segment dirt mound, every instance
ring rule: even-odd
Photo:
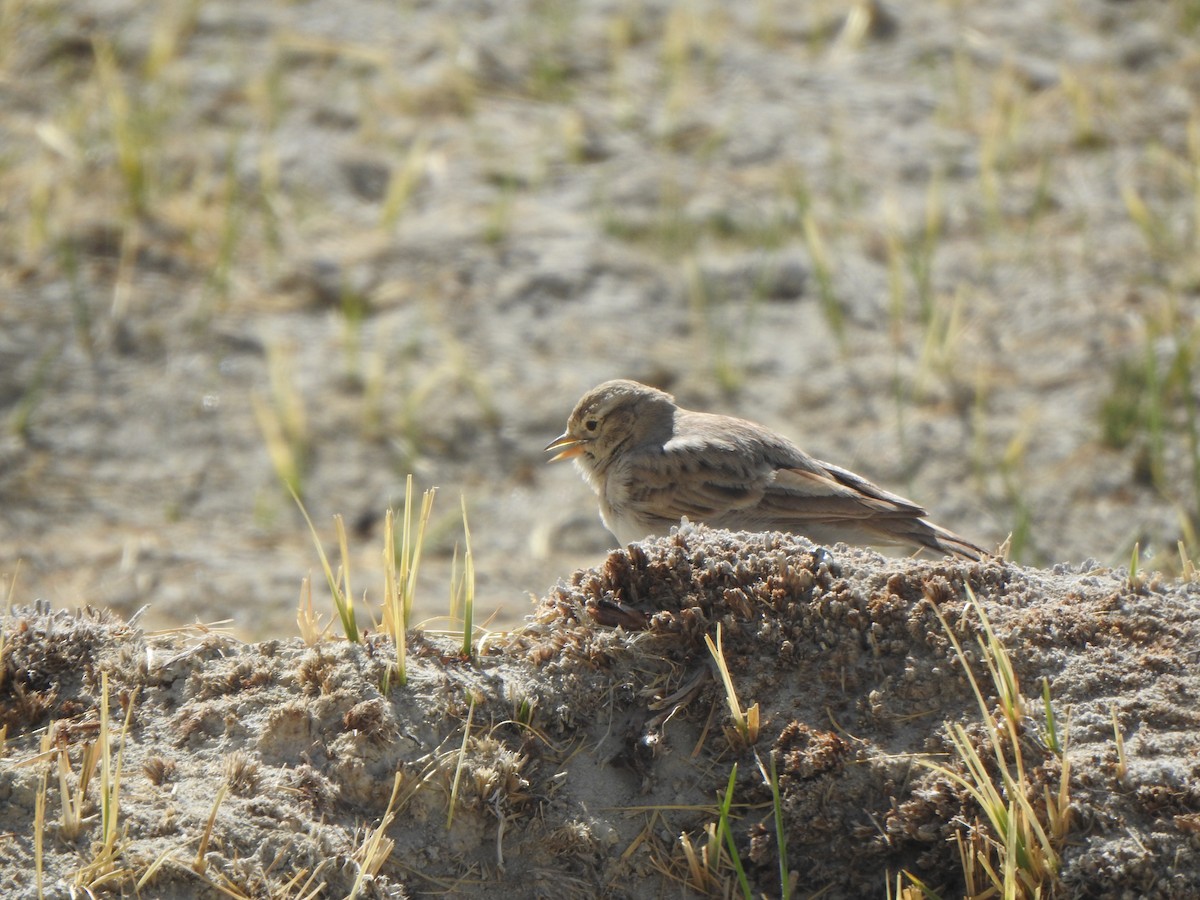
[[[431,891],[512,897],[679,896],[682,885],[717,894],[738,883],[728,855],[715,859],[726,826],[753,895],[780,895],[779,832],[801,896],[881,897],[902,869],[949,897],[965,889],[956,836],[995,837],[954,740],[954,724],[978,751],[990,779],[1002,780],[995,749],[1043,819],[1055,809],[1067,760],[1068,831],[1061,847],[1061,895],[1185,897],[1200,893],[1198,583],[1163,584],[1110,569],[1036,571],[995,560],[978,563],[892,559],[840,545],[826,550],[794,536],[733,534],[686,526],[672,536],[611,553],[601,568],[580,571],[550,591],[522,629],[489,638],[470,660],[446,637],[412,634],[405,686],[385,683],[393,647],[380,637],[307,646],[298,640],[246,644],[218,634],[148,634],[105,613],[17,609],[3,619],[0,713],[9,731],[0,774],[0,892],[9,897],[35,897],[38,852],[47,897],[89,884],[130,896],[348,896],[398,897]],[[1009,652],[1027,707],[1016,728],[993,741],[950,634],[970,661],[994,723],[999,699],[977,635],[986,635],[980,609]],[[110,770],[120,764],[118,817],[107,865],[94,865],[104,842],[102,762],[85,790],[77,835],[63,824],[62,796],[77,797],[84,748],[100,742],[101,681],[108,683]],[[727,696],[707,642],[720,627],[723,654],[742,708],[758,705],[760,731],[752,744],[731,724]],[[1054,718],[1048,719],[1039,696],[1047,678]],[[780,828],[768,775],[776,766]],[[34,822],[45,777],[45,823]],[[71,765],[60,786],[57,764],[65,753]]]

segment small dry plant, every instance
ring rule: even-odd
[[[1061,767],[1057,792],[1044,784],[1040,799],[1027,771],[1021,744],[1022,723],[1027,711],[1010,655],[996,635],[984,609],[968,586],[968,597],[984,628],[977,640],[999,701],[998,715],[993,713],[969,664],[967,655],[938,607],[934,609],[971,684],[988,736],[992,766],[979,752],[963,725],[954,722],[949,728],[951,744],[966,774],[942,764],[920,759],[916,761],[947,778],[965,790],[983,812],[992,835],[973,827],[965,838],[960,832],[958,843],[966,885],[966,896],[978,900],[998,896],[1015,899],[1047,896],[1057,882],[1060,858],[1070,825],[1069,798],[1070,767],[1064,740],[1059,755]],[[1052,749],[1058,744],[1058,728],[1048,701],[1048,685],[1044,685],[1045,731]],[[912,884],[926,890],[916,878],[906,873]]]
[[[743,711],[738,699],[723,653],[721,623],[717,624],[715,644],[710,636],[705,635],[705,642],[714,660],[720,674],[733,725],[732,729],[726,729],[726,735],[732,746],[750,746],[756,742],[759,734],[759,706],[757,702],[747,710]]]
[[[223,784],[217,793],[203,832],[198,843],[196,854],[191,863],[192,870],[199,874],[203,875],[207,869],[206,856],[219,809],[229,789],[229,784]]]
[[[886,900],[936,900],[940,896],[920,880],[908,872],[897,873],[893,882],[890,876],[886,882]]]
[[[136,693],[130,697],[121,731],[115,761],[112,754],[112,738],[109,707],[108,675],[105,671],[101,677],[101,702],[99,734],[97,740],[100,747],[100,784],[101,833],[99,841],[92,844],[92,859],[76,871],[73,881],[75,887],[90,895],[98,888],[121,881],[132,874],[132,870],[122,867],[120,860],[124,845],[125,829],[120,826],[120,794],[125,740],[130,726]]]
[[[1177,542],[1177,549],[1180,557],[1181,565],[1179,579],[1185,582],[1194,582],[1200,580],[1200,573],[1187,550],[1187,546],[1182,539]],[[1196,542],[1193,534],[1192,546],[1196,546]],[[0,653],[0,659],[2,659],[2,653]]]
[[[403,686],[407,679],[407,632],[410,625],[422,553],[437,488],[430,488],[423,493],[418,511],[414,504],[413,478],[409,475],[406,481],[405,502],[398,535],[395,512],[390,509],[385,513],[383,554],[384,576],[381,628],[394,641],[397,660],[387,668],[381,687],[386,692],[393,682]],[[350,577],[350,553],[344,521],[341,515],[333,516],[341,563],[335,571],[321,544],[320,537],[299,496],[293,490],[293,496],[309,528],[330,592],[336,613],[348,641],[359,642],[361,638]],[[461,504],[465,543],[462,572],[458,574],[457,557],[451,581],[450,618],[455,619],[460,605],[463,611],[462,652],[465,659],[474,656],[475,566],[465,500]],[[302,581],[297,613],[297,624],[305,643],[311,647],[324,638],[329,626],[321,626],[322,615],[313,609],[310,578]]]
[[[427,489],[423,495],[414,533],[413,508],[413,480],[410,474],[406,480],[405,502],[401,527],[401,537],[398,549],[395,540],[393,511],[388,509],[385,519],[384,558],[385,579],[382,624],[383,630],[392,637],[396,650],[396,663],[384,679],[389,683],[394,672],[398,684],[405,685],[407,680],[406,661],[407,633],[416,590],[417,579],[426,530],[431,514],[436,488]]]
[[[1126,586],[1129,591],[1136,593],[1142,591],[1149,579],[1149,573],[1144,570],[1141,565],[1141,559],[1140,542],[1135,541],[1131,553]]]
[[[340,514],[334,516],[335,530],[337,535],[341,564],[335,573],[322,546],[318,532],[298,494],[293,490],[292,495],[308,526],[323,569],[338,616],[341,622],[346,639],[352,642],[359,642],[359,635],[350,580],[350,557],[347,537],[343,518]],[[305,631],[306,623],[301,623],[302,634],[309,634]]]
[[[301,583],[300,596],[297,607],[297,625],[302,639],[307,647],[312,647],[324,639],[332,622],[322,626],[321,621],[325,616],[314,609],[311,581],[310,576],[305,576]]]
[[[655,865],[667,877],[680,882],[689,889],[708,896],[731,897],[737,889],[748,900],[753,896],[733,835],[731,825],[731,811],[738,768],[736,762],[732,768],[723,794],[719,794],[715,820],[704,824],[703,839],[694,840],[686,833],[680,833],[678,847],[683,857],[682,863],[656,861]]]
[[[452,578],[451,617],[457,619],[457,611],[461,604],[462,611],[463,632],[461,653],[465,660],[474,656],[473,642],[475,587],[476,579],[470,532],[465,502],[465,498],[461,498],[461,504],[464,534],[463,569],[460,575]],[[457,564],[453,569],[457,573]]]
[[[462,742],[459,750],[451,787],[447,813],[447,829],[449,830],[452,825],[460,787],[462,773],[466,762],[468,748],[475,707],[475,700],[472,696],[464,729]]]
[[[386,832],[395,818],[397,811],[396,802],[404,777],[402,771],[396,771],[392,791],[384,814],[377,827],[370,832],[360,847],[356,848],[353,858],[358,867],[358,872],[347,900],[355,900],[360,894],[366,879],[375,877],[389,858],[395,845],[394,841],[386,836]]]
[[[68,840],[74,840],[85,828],[84,811],[87,791],[100,759],[101,747],[100,742],[85,742],[82,749],[79,774],[74,790],[71,786],[71,778],[72,772],[69,757],[69,749],[65,744],[57,749],[60,798],[62,807],[60,833]]]

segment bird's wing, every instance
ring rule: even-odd
[[[800,466],[794,465],[777,469],[763,498],[762,507],[784,517],[790,509],[801,519],[849,519],[882,517],[919,518],[926,516],[925,509],[900,496],[889,492],[848,470],[814,459],[805,459]]]
[[[674,438],[663,446],[660,453],[630,460],[631,464],[610,475],[610,483],[614,476],[623,483],[623,494],[628,504],[641,515],[666,522],[676,522],[685,515],[692,521],[712,521],[728,512],[753,509],[760,503],[771,479],[772,467],[754,463],[755,456],[733,443],[705,440],[701,453],[694,439]]]
[[[817,460],[807,459],[804,466],[779,469],[755,512],[760,515],[760,522],[769,522],[776,528],[789,528],[802,532],[814,540],[853,539],[871,543],[898,543],[977,560],[987,555],[981,547],[945,529],[924,520],[925,510],[912,502],[886,491],[856,474]]]
[[[795,529],[801,531],[814,524],[885,518],[912,519],[926,515],[922,508],[845,469],[812,458],[791,443],[752,423],[742,422],[736,431],[712,429],[698,437],[695,429],[683,429],[684,435],[672,438],[654,452],[628,458],[609,475],[610,501],[619,495],[642,520],[672,523],[686,515],[690,520],[731,527]]]

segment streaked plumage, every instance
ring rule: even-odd
[[[925,509],[847,470],[810,457],[785,438],[751,421],[682,409],[670,394],[633,381],[609,381],[589,391],[571,412],[566,431],[545,448],[559,451],[550,461],[572,457],[598,496],[602,521],[622,544],[665,533],[682,518],[732,530],[796,532],[818,543],[901,544],[976,559],[986,554],[980,547],[924,519]]]

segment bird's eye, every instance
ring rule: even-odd
[[[598,426],[598,421],[595,419],[590,419],[585,422],[585,427],[589,432],[593,432],[597,430]]]

